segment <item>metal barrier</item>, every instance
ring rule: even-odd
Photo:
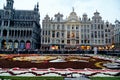
[[[87,50],[88,51],[84,50],[76,50],[72,51],[66,50],[62,51],[64,50],[57,50],[51,51],[47,51],[33,50],[0,50],[0,54],[94,54],[94,51],[90,50],[89,51]],[[114,56],[120,56],[120,51],[98,51],[97,54],[109,55]]]

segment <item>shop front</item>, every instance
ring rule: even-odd
[[[81,45],[80,48],[82,50],[91,50],[91,46],[89,45]]]

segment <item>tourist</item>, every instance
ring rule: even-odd
[[[97,54],[97,47],[94,47],[93,52],[94,50],[94,54]]]

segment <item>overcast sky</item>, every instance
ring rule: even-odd
[[[51,17],[55,17],[53,16],[59,12],[63,14],[65,19],[67,15],[68,17],[69,15],[72,10],[72,7],[74,7],[75,11],[76,12],[78,16],[82,17],[83,13],[87,13],[88,17],[90,18],[92,17],[94,12],[97,10],[100,14],[102,16],[103,20],[107,21],[107,20],[113,24],[116,19],[120,20],[120,0],[14,0],[14,7],[15,9],[24,10],[22,9],[27,10],[32,10],[34,9],[34,5],[38,3],[36,2],[39,2],[39,6],[41,18],[42,21],[46,14],[47,14]],[[6,6],[6,0],[0,0],[0,9],[4,9],[3,8],[4,3]]]

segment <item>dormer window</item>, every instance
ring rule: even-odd
[[[107,23],[107,28],[109,26]]]
[[[60,25],[57,25],[57,29],[60,29]]]

